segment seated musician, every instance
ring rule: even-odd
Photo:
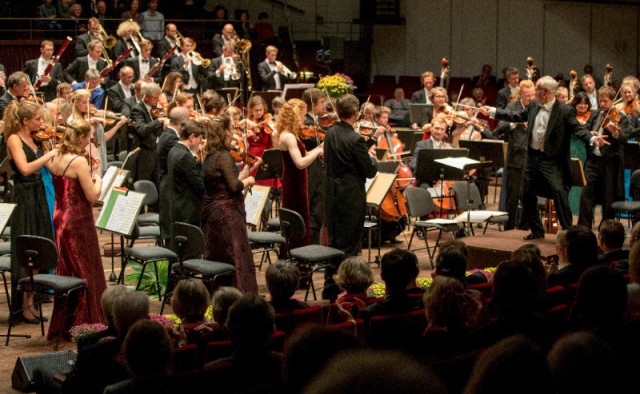
[[[622,82],[620,95],[622,96],[623,100],[622,102],[616,105],[616,108],[624,113],[628,117],[630,125],[629,126],[629,138],[637,138],[640,133],[640,122],[638,117],[640,113],[640,99],[638,99],[638,79],[634,77],[625,77]]]
[[[58,85],[56,89],[56,96],[57,98],[61,98],[67,101],[68,102],[70,102],[72,94],[73,93],[71,85],[65,82],[59,84]]]
[[[64,80],[64,76],[61,64],[57,62],[50,71],[48,75],[44,75],[46,69],[52,60],[54,52],[54,45],[52,41],[46,40],[41,43],[40,50],[40,58],[29,60],[25,63],[23,71],[29,76],[31,81],[35,85],[39,78],[43,81],[37,91],[44,93],[44,97],[45,101],[50,101],[54,99],[56,95],[56,88],[58,84]]]
[[[432,119],[435,119],[439,114],[450,115],[452,110],[450,106],[447,103],[448,96],[446,89],[439,87],[434,87],[430,93],[430,99],[432,103],[432,106],[428,106],[423,113],[423,124],[421,128],[424,134],[423,139],[428,138],[431,132],[432,123]],[[449,130],[453,125],[453,119],[451,116],[443,117],[447,125],[445,136]]]
[[[567,88],[562,86],[559,86],[556,92],[556,99],[562,103],[568,104],[569,98],[569,93]]]
[[[91,95],[90,102],[92,104],[97,108],[101,108],[105,95],[105,91],[100,85],[101,79],[100,72],[94,69],[88,69],[85,74],[85,80],[82,82],[76,83],[72,85],[72,92],[81,89],[86,89],[91,91]]]
[[[132,82],[134,78],[134,72],[131,66],[123,66],[119,72],[119,81],[107,90],[107,92],[109,99],[109,105],[112,110],[116,112],[121,112],[124,100],[134,95],[134,85]]]
[[[90,42],[96,40],[101,42],[104,39],[100,33],[100,22],[97,18],[91,17],[88,22],[88,29],[87,33],[82,34],[78,36],[75,41],[76,51],[76,58],[87,56],[89,51],[88,47]]]
[[[480,121],[477,117],[477,111],[473,108],[475,103],[473,98],[468,97],[461,100],[460,103],[465,106],[461,111],[456,111],[461,114],[466,118],[461,118],[465,123],[456,123],[455,128],[452,132],[453,141],[452,145],[456,148],[459,148],[459,140],[469,140],[478,141],[482,139],[481,131],[485,129],[485,124]]]
[[[162,88],[162,92],[160,100],[160,105],[168,105],[169,102],[173,101],[173,96],[183,89],[184,84],[183,81],[183,76],[181,72],[177,71],[172,71],[167,74],[163,83]]]
[[[266,59],[262,62],[258,64],[258,69],[260,77],[263,83],[263,90],[281,90],[288,81],[297,78],[296,74],[284,66],[282,62],[276,60],[278,50],[275,46],[269,45],[266,49]]]
[[[127,57],[127,59],[132,59],[140,55],[141,49],[138,40],[137,34],[140,33],[140,26],[136,22],[129,20],[125,20],[119,24],[116,34],[117,34],[118,38],[112,52],[116,58],[123,54],[128,48],[134,48]]]
[[[447,128],[447,123],[443,115],[440,115],[433,119],[430,125],[431,137],[417,142],[409,166],[415,176],[417,169],[418,152],[423,149],[452,149],[451,145],[445,141],[446,130]],[[424,187],[429,188],[431,185],[426,182]],[[416,185],[420,185],[419,179]]]
[[[285,100],[281,97],[274,97],[274,98],[271,103],[271,106],[273,113],[274,120],[277,120],[277,118],[282,108],[285,103]]]
[[[216,89],[232,87],[240,87],[244,70],[242,63],[239,61],[234,59],[233,56],[235,49],[235,44],[232,42],[227,42],[222,47],[222,56],[213,59],[209,71],[209,78],[212,82],[213,88]]]
[[[210,117],[218,116],[222,116],[222,111],[225,106],[225,102],[223,98],[219,94],[212,90],[207,90],[201,95],[200,100],[204,110],[205,114]]]

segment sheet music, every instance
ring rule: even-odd
[[[6,203],[0,203],[0,232],[2,232],[5,228],[10,218],[12,213],[16,206],[16,204]]]
[[[469,211],[466,211],[457,216],[454,220],[461,222],[481,223],[486,221],[493,217],[508,215],[508,212],[500,211],[479,210],[477,211],[471,211],[469,216]]]
[[[142,205],[145,194],[133,192],[129,192],[126,196],[120,195],[117,198],[110,216],[105,227],[106,230],[115,232],[121,234],[130,234],[139,211]]]
[[[259,223],[260,217],[263,207],[262,202],[266,192],[259,190],[252,190],[252,192],[247,194],[244,201],[246,214],[246,223],[252,224],[257,226]]]
[[[110,166],[107,170],[103,178],[101,194],[97,201],[103,202],[108,200],[113,186],[117,186],[119,187],[123,185],[128,175],[129,171],[120,169],[114,166]]]
[[[365,182],[365,188],[366,192],[368,192],[370,188],[377,176],[377,174],[372,178],[367,178]]]
[[[433,161],[451,167],[463,170],[466,165],[472,164],[476,164],[480,163],[479,161],[465,157],[449,157],[447,158],[437,159]]]

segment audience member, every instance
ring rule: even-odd
[[[279,261],[269,266],[265,275],[267,287],[271,297],[270,303],[276,313],[289,313],[295,310],[307,308],[308,303],[295,299],[294,295],[299,285],[301,275],[298,266],[292,263]]]
[[[398,127],[405,127],[410,125],[409,116],[409,112],[410,100],[405,98],[405,93],[403,88],[399,87],[394,90],[394,94],[393,98],[391,98],[384,102],[384,106],[390,108],[391,112],[389,115],[389,121],[393,122]]]
[[[80,352],[80,349],[86,346],[94,344],[98,342],[103,338],[117,335],[117,331],[115,327],[113,316],[113,307],[117,298],[126,294],[132,290],[124,285],[117,285],[115,286],[108,286],[101,296],[101,308],[104,321],[107,326],[106,330],[85,335],[78,338],[76,342],[77,348]]]
[[[336,299],[336,305],[341,319],[345,321],[351,321],[358,317],[360,311],[366,307],[370,300],[367,294],[367,289],[374,283],[374,276],[368,264],[361,257],[351,257],[344,260],[341,264],[338,270],[336,281],[342,292]],[[329,316],[330,319],[335,316]]]
[[[560,285],[567,287],[571,284],[577,283],[580,276],[585,270],[597,262],[597,242],[596,237],[590,229],[580,226],[576,226],[568,229],[566,237],[567,241],[567,256],[568,260],[567,265],[556,272],[550,272],[547,279],[547,283],[549,287]]]
[[[163,14],[157,11],[159,0],[150,0],[148,3],[148,9],[142,13],[142,17],[143,21],[140,25],[142,29],[142,33],[145,38],[151,41],[156,42],[163,38],[164,27],[165,19]]]
[[[486,283],[487,279],[483,274],[476,272],[466,277],[468,249],[462,240],[454,240],[443,242],[440,246],[440,250],[436,260],[436,267],[433,276],[445,276],[454,278],[459,280],[465,287],[470,284]]]
[[[212,298],[212,305],[214,321],[221,325],[225,325],[227,320],[229,310],[234,303],[241,298],[242,294],[236,287],[220,287],[214,294]]]
[[[636,242],[631,249],[628,260],[629,268],[630,282],[627,286],[627,301],[626,320],[629,322],[640,322],[640,243]]]
[[[525,265],[535,276],[539,286],[541,294],[545,292],[547,288],[547,274],[543,263],[543,259],[539,248],[533,244],[525,244],[514,251],[511,256],[511,259]]]
[[[598,236],[599,246],[603,253],[598,256],[598,263],[608,265],[616,266],[623,260],[627,260],[629,256],[629,251],[623,249],[622,250],[625,238],[625,230],[623,225],[619,221],[612,219],[608,219],[601,222]]]

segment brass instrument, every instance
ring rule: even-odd
[[[193,64],[200,65],[205,68],[209,68],[211,64],[211,60],[206,58],[203,58],[199,53],[194,51],[195,47],[195,41],[194,44],[194,48],[189,51],[186,55],[187,56],[191,57],[192,59]]]
[[[100,33],[100,34],[103,38],[103,48],[105,48],[109,49],[113,48],[116,44],[117,39],[113,36],[112,35],[108,35],[102,26],[103,25],[99,25]]]
[[[225,65],[226,68],[231,70],[231,76],[230,74],[231,79],[235,81],[239,80],[241,76],[236,65],[232,62],[230,58],[226,58]]]
[[[246,90],[248,91],[252,90],[252,81],[250,65],[250,50],[252,46],[251,41],[244,39],[240,39],[234,30],[232,38],[235,45],[236,52],[240,55],[246,77]]]
[[[293,72],[285,66],[282,62],[278,61],[276,61],[276,65],[280,65],[282,66],[282,70],[283,72],[288,78],[293,79],[297,78],[297,74]]]
[[[184,38],[184,37],[180,32],[176,30],[176,38],[175,42],[176,46],[180,47],[182,46],[182,42]],[[194,50],[196,45],[195,41],[194,40]]]
[[[234,30],[232,38],[237,52],[237,53],[242,55],[249,52],[252,46],[252,44],[250,40],[246,39],[240,39],[235,31]]]

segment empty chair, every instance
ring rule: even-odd
[[[158,192],[154,183],[147,180],[139,180],[134,183],[134,191],[146,194],[143,200],[143,204],[146,209],[146,211],[138,215],[137,220],[138,225],[140,226],[159,225],[159,214],[156,212],[150,212],[149,209],[156,206],[158,202]]]
[[[635,222],[640,214],[640,170],[635,170],[631,176],[629,193],[632,198],[632,201],[617,201],[612,203],[612,207],[616,212],[616,218],[619,220],[623,213],[628,215],[628,220]]]
[[[454,183],[453,189],[455,193],[455,199],[456,205],[459,211],[475,211],[484,209],[482,201],[477,185],[474,183],[466,181],[459,181]],[[484,232],[486,232],[487,224],[496,224],[501,232],[503,226],[508,220],[508,215],[501,215],[499,216],[494,216],[490,217],[486,220]],[[473,226],[471,222],[470,225],[471,234],[474,235]]]

